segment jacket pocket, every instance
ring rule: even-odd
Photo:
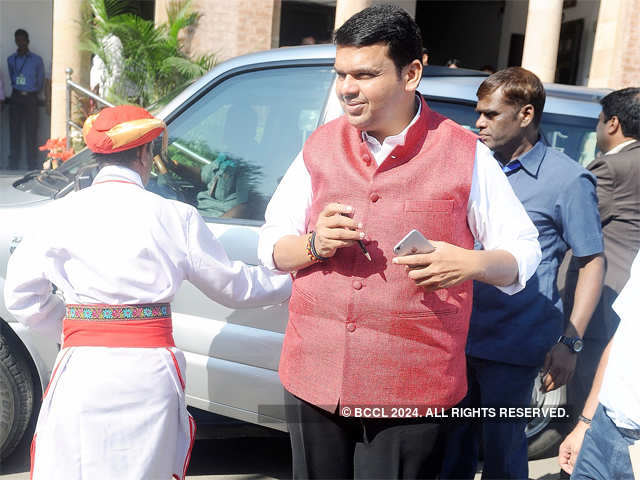
[[[454,210],[454,200],[438,199],[431,200],[406,200],[404,206],[404,222],[406,233],[412,229],[416,229],[420,231],[430,240],[443,241],[452,243],[452,214]]]

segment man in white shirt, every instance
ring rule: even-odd
[[[440,470],[441,424],[414,417],[425,412],[425,407],[453,407],[466,391],[464,348],[471,306],[470,287],[472,278],[494,284],[510,294],[521,290],[538,265],[540,254],[537,232],[489,151],[470,132],[432,111],[416,91],[422,75],[422,43],[418,27],[404,9],[378,4],[353,15],[336,33],[336,92],[346,115],[315,130],[287,172],[268,205],[259,243],[260,261],[273,269],[296,272],[279,374],[287,393],[287,419],[292,442],[294,478],[432,478]],[[421,230],[436,247],[435,252],[393,258],[393,245],[413,228]],[[378,407],[410,407],[409,419],[352,418],[362,410]],[[473,249],[474,240],[485,246],[483,251]]]
[[[86,120],[84,132],[85,141],[102,167],[92,186],[49,204],[36,234],[26,235],[9,260],[5,289],[6,307],[20,322],[58,341],[63,328],[62,348],[44,396],[32,446],[32,478],[36,480],[109,479],[184,479],[195,434],[195,424],[185,408],[185,361],[181,351],[175,348],[172,335],[170,303],[183,280],[188,280],[211,299],[231,307],[246,307],[283,302],[290,295],[287,275],[274,275],[263,267],[249,267],[239,261],[229,261],[224,249],[192,206],[158,196],[144,189],[152,167],[151,141],[165,131],[165,124],[138,106],[122,106],[106,109]],[[54,284],[61,294],[51,292]]]
[[[640,255],[637,255],[632,266],[629,280],[612,306],[621,320],[614,336],[605,349],[595,376],[592,388],[577,425],[560,446],[559,459],[560,466],[575,480],[634,480],[640,472],[640,378],[636,368],[640,361],[640,351],[636,342],[640,336],[640,325],[637,318],[640,305],[638,294],[640,290]]]

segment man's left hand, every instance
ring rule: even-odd
[[[409,278],[427,291],[432,291],[453,286],[473,278],[476,273],[477,267],[473,255],[473,250],[468,250],[445,242],[431,241],[435,248],[432,253],[401,256],[393,259],[393,264],[405,265]]]
[[[545,360],[543,370],[543,376],[540,389],[541,392],[546,393],[556,389],[566,384],[572,376],[577,362],[577,354],[572,352],[567,346],[561,343],[557,343],[547,354]]]

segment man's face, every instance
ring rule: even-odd
[[[600,152],[605,153],[610,149],[610,141],[609,136],[607,133],[607,126],[605,120],[604,112],[601,111],[599,115],[598,122],[596,126],[596,137],[597,147]]]
[[[476,124],[481,141],[487,145],[493,151],[499,153],[506,153],[510,154],[520,142],[524,134],[524,129],[521,125],[520,110],[518,106],[507,104],[502,93],[502,88],[499,88],[490,94],[478,100],[476,110],[479,114]]]
[[[337,74],[336,92],[344,112],[350,124],[373,135],[392,129],[404,119],[397,118],[403,114],[399,106],[404,104],[403,99],[408,93],[414,95],[405,89],[405,81],[398,73],[394,63],[388,54],[388,46],[384,44],[376,44],[362,47],[342,46],[337,47],[334,67]]]
[[[29,41],[26,36],[22,35],[16,35],[15,38],[15,42],[19,52],[23,52],[27,51],[29,43]]]

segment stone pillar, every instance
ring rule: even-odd
[[[563,0],[529,0],[528,12],[522,62],[522,66],[533,72],[544,82],[553,82],[555,77],[559,39],[562,19],[562,12]]]
[[[372,4],[372,0],[337,0],[336,5],[335,21],[334,28],[337,29],[348,19],[356,13],[366,8]]]
[[[83,6],[83,0],[55,0],[53,7],[53,36],[51,114],[51,138],[64,137],[66,132],[66,82],[65,69],[70,66],[74,71],[73,80],[81,85],[88,86],[89,82],[90,58],[89,52],[83,51],[79,48],[81,28],[81,14]]]
[[[155,0],[154,19],[155,25],[159,25],[167,21],[167,6],[170,0]]]
[[[593,51],[588,86],[593,87],[618,89],[624,87],[640,85],[640,16],[638,12],[640,8],[640,0],[601,0]]]

